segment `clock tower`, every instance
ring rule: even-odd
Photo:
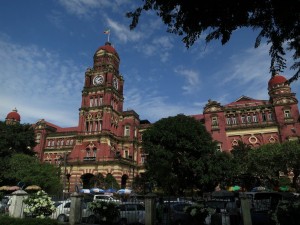
[[[94,64],[93,68],[88,68],[85,74],[85,82],[82,94],[82,101],[80,110],[79,129],[84,134],[96,134],[106,132],[110,132],[113,134],[117,135],[120,118],[123,110],[123,103],[124,99],[123,94],[123,85],[124,81],[122,76],[119,72],[119,66],[120,62],[119,55],[109,42],[106,42],[105,45],[98,48],[94,55]]]

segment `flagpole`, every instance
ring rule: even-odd
[[[109,41],[110,37],[110,31],[108,34],[108,42],[111,42]]]

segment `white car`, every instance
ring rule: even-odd
[[[51,218],[54,219],[55,219],[60,222],[65,222],[69,221],[70,211],[71,204],[71,200],[64,200],[66,201],[61,201],[56,203],[57,207],[54,213],[52,213]],[[82,204],[82,218],[84,219],[89,217],[93,213],[87,208],[87,204],[88,203],[84,202]]]
[[[143,204],[139,203],[127,202],[121,203],[118,207],[120,211],[120,215],[119,224],[123,225],[128,224],[145,224],[145,208]]]
[[[120,225],[135,224],[145,224],[145,209],[144,205],[140,203],[125,202],[116,206],[120,213],[118,217],[115,218],[113,222],[116,224]],[[86,221],[91,224],[99,223],[100,221],[99,215],[91,215],[89,216],[88,216]]]

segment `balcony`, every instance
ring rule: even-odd
[[[291,117],[286,117],[285,119],[284,117],[284,122],[287,123],[294,123],[294,119]]]
[[[259,128],[270,127],[275,125],[277,124],[273,121],[267,121],[269,122],[265,122],[259,123],[257,122],[247,123],[233,124],[229,125],[227,124],[225,129],[228,130],[244,129],[253,128]]]
[[[96,161],[96,157],[85,157],[84,156],[83,161]]]

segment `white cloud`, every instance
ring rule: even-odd
[[[129,27],[121,24],[111,19],[107,18],[107,23],[108,27],[111,31],[111,35],[113,35],[117,37],[122,43],[126,43],[130,41],[137,41],[142,38],[142,33],[135,31],[130,31]]]
[[[182,68],[177,68],[173,71],[176,73],[184,77],[185,79],[185,84],[182,88],[184,92],[184,94],[189,94],[196,93],[194,92],[200,88],[200,77],[199,73],[193,70],[186,69]]]
[[[225,95],[232,101],[232,98],[237,98],[243,95],[246,95],[253,98],[262,99],[268,99],[267,86],[268,81],[271,76],[269,70],[270,59],[268,55],[268,45],[260,45],[262,46],[256,49],[252,48],[243,51],[230,57],[229,62],[222,68],[220,68],[220,71],[213,75],[217,81],[216,84],[223,90],[222,96]],[[236,93],[238,96],[233,97],[231,93]],[[225,97],[221,97],[224,101],[229,100]],[[231,94],[226,93],[227,89]]]
[[[19,111],[22,117],[27,119],[21,122],[35,122],[42,117],[46,118],[50,118],[59,125],[68,126],[73,125],[78,123],[77,116],[77,110],[80,105],[80,95],[82,88],[82,68],[80,68],[71,61],[62,60],[60,56],[45,49],[41,49],[36,46],[23,46],[12,43],[0,37],[0,65],[2,82],[0,83],[1,97],[0,105],[2,114],[0,118],[5,118],[6,114],[16,107]],[[67,115],[71,107],[74,111],[74,115]]]
[[[90,16],[92,10],[98,10],[105,7],[111,6],[111,1],[107,0],[100,0],[102,1],[96,0],[59,0],[59,2],[69,13],[74,14],[80,17],[86,17]]]
[[[201,103],[189,104],[189,102],[183,102],[185,103],[179,102],[175,103],[170,101],[169,97],[161,95],[161,92],[153,89],[153,87],[149,88],[150,89],[142,90],[136,88],[132,88],[125,91],[125,106],[124,110],[129,109],[133,109],[140,115],[140,119],[147,119],[151,122],[155,122],[159,119],[177,115],[182,113],[186,115],[192,115],[202,113],[202,107],[206,103]]]

